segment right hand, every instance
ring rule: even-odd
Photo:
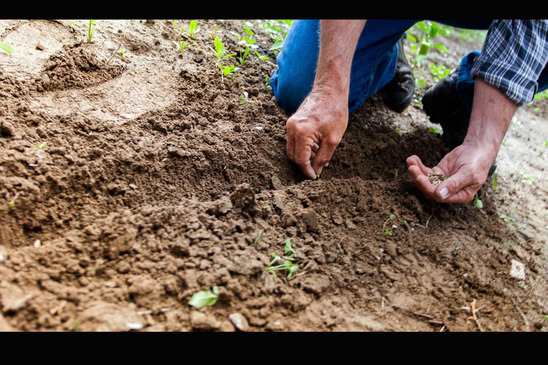
[[[289,160],[296,164],[307,177],[313,179],[319,177],[324,167],[330,160],[336,148],[339,144],[346,130],[348,122],[348,95],[331,88],[315,88],[304,101],[299,108],[288,120],[286,125],[287,137],[287,153]]]

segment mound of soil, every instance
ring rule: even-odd
[[[222,76],[211,50],[214,36],[222,39],[229,53],[237,53],[244,21],[199,20],[200,31],[180,53],[172,20],[96,20],[92,42],[85,41],[85,22],[33,20],[0,20],[0,39],[14,46],[14,54],[0,53],[0,330],[17,331],[545,331],[548,311],[546,270],[547,196],[545,141],[548,137],[545,105],[521,108],[499,153],[496,184],[488,181],[478,195],[484,205],[443,205],[424,199],[411,183],[404,160],[415,153],[432,166],[447,152],[419,104],[424,89],[417,89],[417,102],[400,115],[390,111],[375,96],[351,116],[348,131],[320,180],[307,181],[285,157],[285,113],[277,106],[266,80],[276,68],[271,39],[258,21],[248,21],[264,61],[253,54],[229,76]],[[445,40],[453,53],[433,56],[450,68],[476,44],[454,37]],[[268,270],[275,256],[283,257],[289,241],[296,272]],[[217,287],[218,301],[200,309],[189,305],[191,296]],[[427,70],[423,72],[429,84],[434,83]],[[188,19],[177,22],[186,27]]]

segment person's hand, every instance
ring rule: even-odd
[[[348,122],[348,95],[329,88],[324,88],[313,90],[293,115],[288,120],[286,125],[287,137],[287,155],[290,161],[296,164],[305,175],[312,179],[316,179],[330,160],[336,148],[340,142],[346,130]]]
[[[410,156],[407,160],[408,169],[412,177],[413,182],[425,197],[441,202],[452,203],[467,203],[472,200],[477,192],[485,182],[487,178],[489,170],[495,159],[497,150],[492,148],[471,144],[464,144],[459,146],[450,152],[440,161],[438,165],[432,168],[426,167],[417,155]],[[432,184],[430,180],[429,175],[435,173],[441,173],[447,178],[437,186]]]

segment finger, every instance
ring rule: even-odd
[[[295,152],[293,161],[307,177],[312,179],[316,179],[316,175],[315,171],[312,166],[311,156],[312,152],[311,143],[300,143],[295,145]]]
[[[415,165],[411,165],[408,169],[412,177],[412,179],[415,185],[424,196],[430,199],[436,199],[436,188],[430,181],[427,175],[423,173],[419,166]]]
[[[406,161],[408,166],[408,167],[413,166],[417,166],[422,174],[427,175],[432,173],[433,171],[432,169],[424,165],[419,157],[415,155],[408,157]]]
[[[286,126],[286,136],[287,134],[286,150],[288,159],[293,162],[295,157],[295,135],[294,130],[291,123],[290,125],[289,121]]]
[[[336,141],[330,138],[326,138],[322,140],[317,153],[312,163],[313,170],[315,171],[318,176],[322,173],[324,166],[330,161],[335,150],[338,145],[338,141]]]
[[[464,171],[458,171],[457,173],[447,179],[438,186],[436,190],[436,200],[448,203],[468,203],[474,196],[481,186],[483,184],[479,184],[474,180],[473,175]]]

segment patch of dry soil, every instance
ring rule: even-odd
[[[544,115],[527,106],[520,110],[499,153],[496,190],[490,182],[479,192],[484,207],[441,205],[424,199],[412,184],[404,166],[407,155],[417,154],[433,166],[445,152],[438,136],[428,132],[429,122],[418,102],[402,114],[391,113],[375,96],[353,115],[343,141],[321,179],[308,181],[285,158],[285,114],[278,107],[265,81],[275,68],[274,57],[268,50],[272,42],[257,21],[251,21],[260,54],[270,56],[270,62],[253,56],[230,77],[222,77],[210,49],[213,34],[221,38],[230,52],[237,52],[235,32],[243,34],[242,21],[199,20],[201,31],[182,54],[177,51],[172,20],[96,20],[92,44],[85,42],[85,22],[33,20],[0,20],[0,40],[10,43],[17,51],[0,56],[0,330],[13,331],[546,331],[546,283],[547,186],[545,175],[548,123]],[[282,270],[273,277],[266,269],[275,254],[282,256],[287,238],[291,242],[299,268],[290,280]],[[219,288],[219,299],[214,306],[197,309],[187,304],[194,292]],[[451,68],[472,45],[457,38],[447,38],[451,51],[442,61]],[[523,278],[510,271],[517,262],[525,266]],[[425,90],[418,89],[417,101]]]

